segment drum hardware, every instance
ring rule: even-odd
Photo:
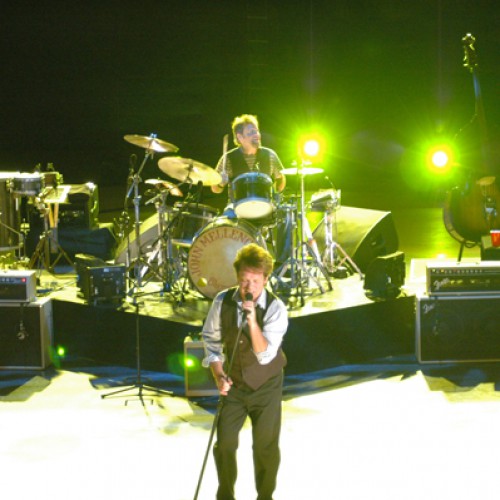
[[[59,204],[66,203],[70,187],[65,185],[64,187],[45,189],[41,196],[36,198],[36,207],[43,216],[44,229],[34,252],[29,261],[29,268],[35,268],[37,262],[43,265],[46,270],[53,271],[59,261],[64,258],[69,265],[73,268],[73,263],[68,255],[60,245],[58,241],[58,232]]]
[[[323,266],[317,245],[314,239],[306,216],[305,195],[305,176],[312,175],[323,172],[322,168],[308,167],[304,161],[301,164],[289,169],[281,170],[286,175],[298,175],[300,182],[300,213],[298,214],[300,222],[300,229],[296,238],[297,242],[295,247],[292,251],[292,255],[275,271],[274,276],[279,285],[283,285],[283,277],[287,271],[290,271],[291,280],[289,286],[291,291],[296,291],[300,299],[300,307],[305,304],[304,294],[309,282],[313,281],[322,293],[326,292],[321,282],[319,274],[323,276],[326,281],[329,290],[333,289],[330,278],[327,271]],[[297,233],[298,225],[295,221],[294,225]]]
[[[336,219],[335,215],[341,204],[341,189],[335,189],[328,177],[324,177],[331,183],[332,188],[321,190],[312,194],[310,204],[311,212],[323,212],[323,222],[325,233],[325,248],[321,257],[321,262],[333,278],[346,278],[349,272],[357,272],[363,279],[363,275],[360,269],[342,247],[336,240]],[[343,265],[347,262],[349,265],[349,270]],[[334,237],[334,229],[335,231],[335,240]]]
[[[151,246],[152,250],[149,255],[146,262],[147,266],[144,267],[143,274],[150,270],[160,278],[164,286],[164,292],[173,293],[175,285],[183,276],[184,272],[179,252],[174,253],[173,244],[172,232],[179,215],[176,211],[166,206],[166,200],[172,189],[162,189],[155,197],[149,200],[146,204],[154,202],[158,217],[157,228],[158,226],[158,236]],[[152,266],[157,261],[157,270]]]
[[[212,186],[220,183],[222,179],[219,173],[211,167],[195,160],[179,157],[164,157],[158,161],[158,166],[164,173],[173,178],[179,180],[183,183],[190,184],[196,184],[201,181],[203,186]]]
[[[334,224],[334,211],[325,211],[323,215],[323,219],[325,235],[325,248],[322,255],[322,262],[324,266],[333,277],[338,278],[343,278],[347,277],[348,269],[343,265],[347,262],[350,266],[349,271],[358,273],[361,279],[364,277],[362,271],[338,242],[333,239],[333,227],[336,226],[336,220]]]
[[[128,188],[124,203],[124,213],[126,210],[128,200],[133,194],[134,214],[135,246],[137,251],[135,261],[133,265],[135,282],[134,286],[130,288],[129,293],[133,293],[133,288],[142,288],[142,280],[146,271],[143,266],[154,271],[148,262],[144,258],[142,251],[140,229],[140,206],[141,196],[139,193],[139,184],[141,181],[140,175],[148,160],[153,158],[155,152],[175,152],[179,149],[172,144],[168,143],[157,138],[156,134],[151,133],[150,136],[130,135],[125,135],[124,140],[130,143],[145,149],[145,155],[139,168],[135,171],[136,158],[134,154],[131,156],[128,180]],[[130,256],[130,245],[128,245],[126,262],[127,270],[132,267]]]

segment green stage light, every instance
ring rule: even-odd
[[[315,157],[319,154],[320,150],[320,146],[318,142],[316,140],[312,139],[311,140],[307,140],[304,144],[303,149],[305,154],[309,157]]]
[[[316,133],[306,134],[301,136],[298,141],[298,153],[300,158],[304,160],[309,161],[312,163],[319,163],[322,161],[324,154],[326,141],[320,134]]]
[[[194,371],[199,369],[200,367],[200,360],[196,357],[192,355],[188,355],[184,357],[184,362],[185,368],[189,371]]]
[[[432,147],[427,150],[426,161],[427,167],[431,172],[431,173],[443,175],[448,174],[456,164],[453,150],[448,144],[441,144]]]
[[[65,347],[61,346],[57,346],[56,351],[57,356],[60,358],[64,358],[66,355],[66,351]]]

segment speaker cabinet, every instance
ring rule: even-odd
[[[390,254],[396,252],[399,246],[398,238],[391,212],[343,206],[333,213],[333,240],[340,244],[345,251],[359,267],[364,274],[369,265],[376,257]],[[325,245],[324,221],[322,220],[313,232],[314,237],[317,242],[319,250],[323,252]]]
[[[459,362],[492,361],[500,360],[500,295],[488,296],[458,296],[424,297],[416,300],[416,349],[419,362]]]
[[[83,184],[78,184],[66,185],[69,189],[68,198],[67,203],[60,205],[59,210],[59,228],[83,228],[90,229],[98,227],[99,209],[99,203],[98,186],[90,182]]]
[[[43,369],[51,364],[50,354],[53,332],[52,301],[48,298],[43,298],[30,303],[0,303],[0,322],[2,326],[0,330],[0,368],[19,369]]]

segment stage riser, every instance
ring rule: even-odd
[[[370,303],[348,308],[290,319],[289,329],[285,339],[285,349],[288,359],[287,374],[297,374],[331,368],[342,364],[357,363],[368,363],[375,360],[414,355],[415,338],[414,331],[414,297],[405,297],[390,301]],[[55,300],[54,305],[54,335],[56,345],[64,345],[69,355],[92,359],[98,363],[113,364],[134,368],[136,364],[136,319],[134,313]],[[141,341],[141,367],[146,370],[163,371],[183,375],[182,361],[184,349],[183,343],[186,335],[198,332],[202,328],[163,319],[140,315],[139,322]]]

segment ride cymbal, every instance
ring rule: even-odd
[[[124,140],[132,144],[143,148],[148,150],[152,150],[156,152],[176,152],[180,149],[178,147],[165,141],[159,139],[154,136],[143,136],[135,134],[124,135]]]
[[[191,159],[179,157],[166,157],[158,160],[158,166],[163,172],[171,177],[183,182],[194,183],[202,182],[204,186],[212,186],[220,183],[222,179],[219,173],[217,172],[211,167],[202,163]]]
[[[160,190],[167,190],[172,196],[182,197],[183,195],[182,191],[174,184],[164,180],[158,179],[146,179],[145,184],[153,185]]]

